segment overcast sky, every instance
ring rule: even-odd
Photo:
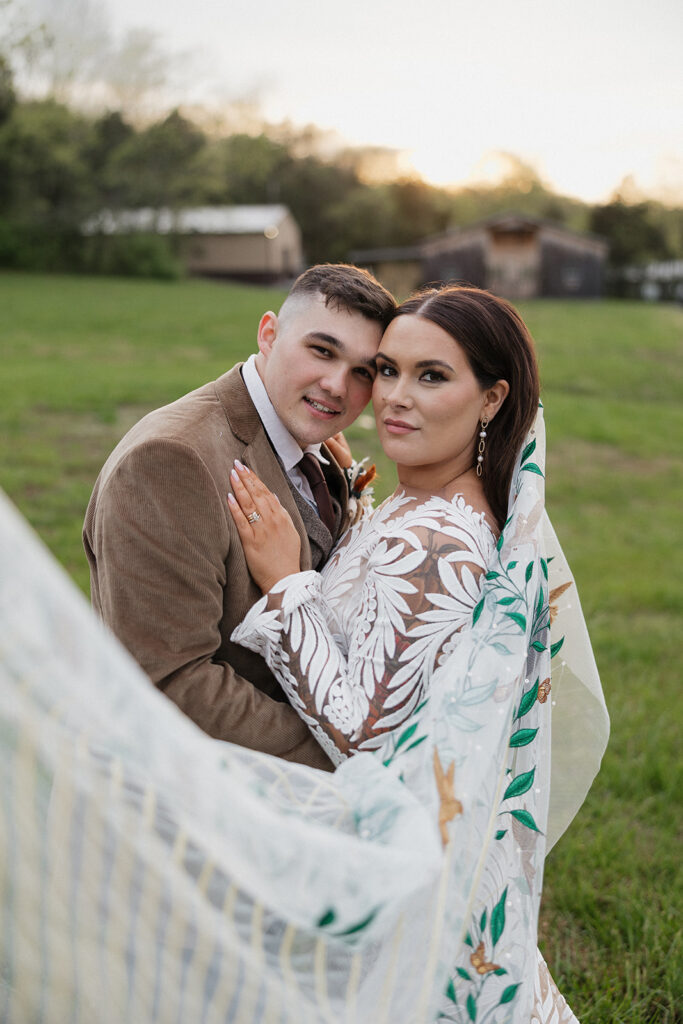
[[[683,98],[682,77],[683,4],[678,0],[429,0],[168,0],[105,0],[114,30],[142,26],[155,29],[168,50],[196,50],[194,89],[205,96],[258,96],[265,116],[334,129],[353,143],[388,146],[402,150],[420,173],[435,184],[459,183],[485,172],[490,151],[507,150],[532,163],[556,189],[589,200],[604,200],[628,173],[646,190],[676,190],[683,202]]]

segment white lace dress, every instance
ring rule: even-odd
[[[255,605],[231,639],[263,655],[292,703],[335,764],[339,764],[354,751],[381,751],[388,764],[400,747],[407,751],[425,740],[404,725],[427,700],[433,675],[454,652],[461,630],[476,621],[484,579],[496,553],[497,539],[482,513],[476,513],[460,494],[451,501],[435,497],[420,501],[399,492],[356,523],[344,537],[321,573],[310,571],[286,577]],[[487,958],[485,941],[473,942],[468,931],[461,966],[457,968],[439,1020],[473,1020],[499,1010],[493,1020],[517,1020],[514,1010],[503,1005],[515,996],[515,984],[495,992],[489,1006],[480,984],[491,974],[505,975],[507,970]],[[536,1024],[570,1024],[577,1021],[553,982],[539,951],[533,975],[532,1021]],[[447,822],[463,809],[451,792],[452,808],[439,816],[443,845],[448,842]],[[473,980],[480,982],[475,1001],[471,992],[458,1004],[455,985]],[[447,776],[442,773],[441,784],[448,790]]]
[[[475,513],[459,495],[451,502],[436,497],[422,502],[399,494],[352,526],[321,573],[311,571],[289,576],[254,606],[231,639],[262,654],[276,675],[290,699],[334,763],[338,764],[354,749],[378,749],[389,731],[397,730],[408,719],[427,692],[434,669],[451,653],[458,633],[469,621],[481,594],[481,578],[497,542],[482,513]]]

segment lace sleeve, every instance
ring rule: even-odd
[[[379,747],[384,735],[402,724],[421,700],[433,671],[452,650],[459,632],[470,620],[479,597],[491,533],[472,512],[466,524],[446,512],[431,510],[405,517],[408,521],[380,536],[365,561],[358,557],[353,541],[338,551],[332,570],[323,577],[312,571],[292,575],[281,581],[250,612],[231,639],[263,655],[296,709],[336,763],[353,750]],[[343,586],[351,578],[357,581],[356,587]],[[346,588],[346,602],[336,599]]]

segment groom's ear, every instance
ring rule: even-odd
[[[258,345],[259,351],[266,357],[269,355],[278,332],[278,319],[276,313],[269,311],[263,314],[259,323],[257,335]]]

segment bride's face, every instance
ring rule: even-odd
[[[491,417],[490,390],[482,387],[473,372],[463,350],[446,331],[430,321],[415,315],[403,315],[392,321],[383,336],[376,359],[377,373],[373,388],[373,403],[380,441],[387,456],[397,463],[400,481],[426,487],[441,487],[473,466],[481,419],[485,416]]]

